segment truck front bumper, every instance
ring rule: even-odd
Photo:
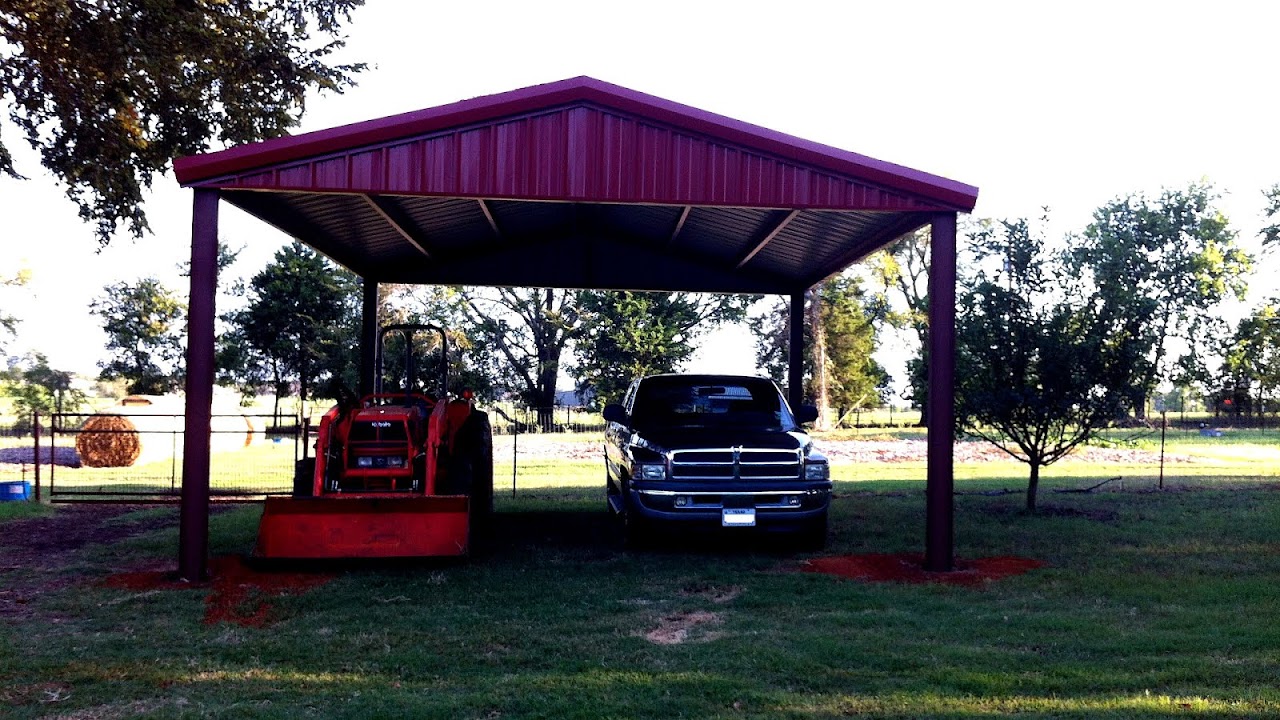
[[[754,525],[766,529],[787,531],[800,529],[821,518],[828,511],[831,495],[830,483],[818,482],[781,488],[773,487],[766,489],[738,487],[685,487],[673,488],[669,485],[632,487],[628,499],[628,511],[636,513],[642,521],[683,526],[722,526],[726,510],[754,509]]]

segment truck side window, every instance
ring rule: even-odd
[[[641,381],[637,380],[631,383],[623,401],[623,407],[629,415],[632,411],[637,389]]]

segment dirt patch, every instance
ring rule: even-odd
[[[265,627],[275,620],[272,599],[289,595],[298,595],[327,583],[335,576],[327,573],[263,572],[248,567],[240,556],[222,556],[213,558],[210,564],[211,580],[206,583],[209,589],[205,604],[204,624],[212,625],[223,622],[248,627]],[[186,589],[200,586],[180,581],[170,571],[136,571],[111,575],[102,582],[103,586],[137,592]]]
[[[75,579],[64,576],[61,571],[80,562],[85,549],[111,545],[135,536],[176,526],[179,520],[177,508],[160,508],[160,512],[139,512],[158,509],[153,505],[126,505],[86,504],[58,506],[54,515],[7,522],[0,526],[0,619],[27,617],[29,606],[36,598],[69,585]],[[211,513],[221,512],[231,508],[213,507]],[[137,512],[137,517],[124,517]]]
[[[673,645],[688,642],[705,642],[720,637],[720,633],[708,632],[706,627],[719,625],[723,620],[718,613],[704,611],[676,612],[662,618],[656,627],[642,635],[646,640],[659,645]]]
[[[0,619],[27,616],[30,602],[43,594],[66,586],[71,580],[59,575],[59,571],[75,563],[81,551],[90,546],[109,545],[137,535],[178,524],[177,512],[141,516],[122,522],[121,517],[152,506],[128,505],[68,505],[59,507],[53,515],[4,523],[0,531]]]
[[[918,584],[943,584],[969,586],[977,586],[1046,566],[1044,562],[1033,559],[1008,556],[955,560],[955,570],[948,572],[933,572],[924,570],[922,554],[867,554],[821,557],[803,561],[799,569],[804,572],[822,573],[867,582],[892,582]]]

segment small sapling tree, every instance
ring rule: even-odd
[[[1144,354],[1133,320],[1109,314],[1109,306],[1079,292],[1061,253],[1050,252],[1025,220],[982,224],[969,238],[977,264],[959,292],[957,315],[957,420],[961,431],[987,440],[1030,467],[1025,510],[1035,513],[1040,471],[1094,436],[1120,413]]]

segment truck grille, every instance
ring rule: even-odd
[[[734,479],[753,480],[795,480],[801,477],[802,467],[801,451],[797,450],[776,450],[741,448],[701,449],[673,451],[671,455],[671,476],[673,480],[730,480]]]

